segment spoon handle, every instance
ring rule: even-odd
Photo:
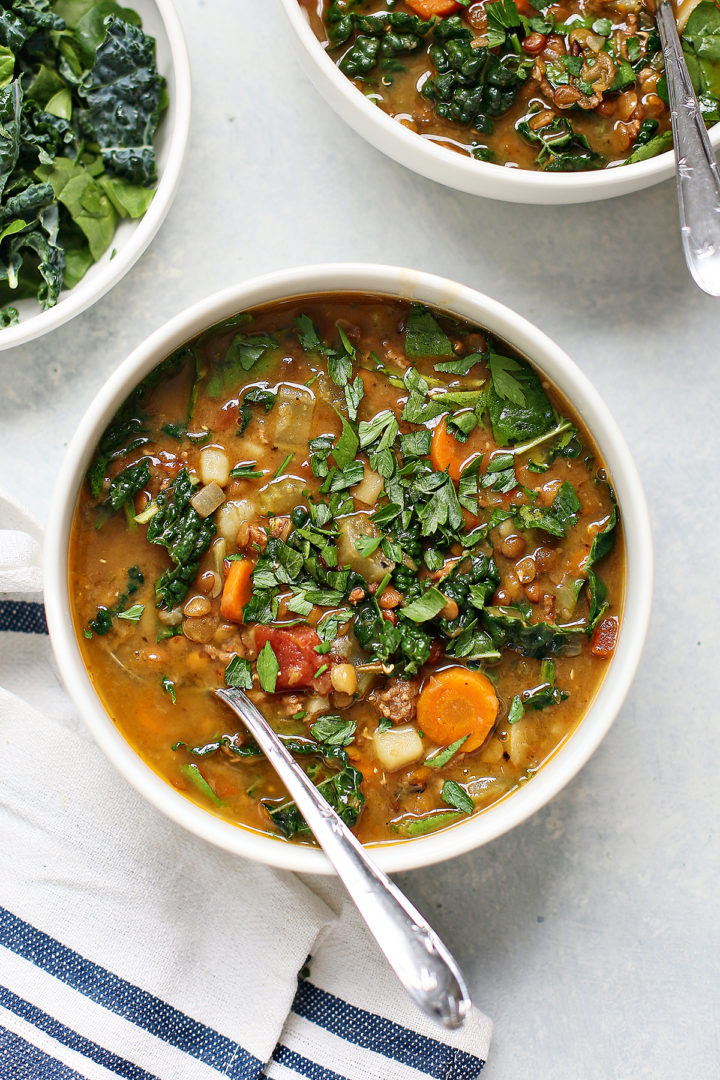
[[[657,24],[663,48],[671,114],[671,120],[677,165],[677,182],[682,245],[689,270],[697,285],[709,295],[720,296],[720,178],[717,165],[683,53],[675,19],[675,13],[670,0],[662,0],[657,9]]]
[[[343,882],[362,916],[393,969],[412,998],[423,1011],[449,1028],[459,1028],[470,1011],[471,1004],[464,978],[448,949],[420,914],[387,876],[377,868],[358,841],[297,764],[266,720],[240,689],[216,689],[215,694],[228,704],[244,723],[283,782],[314,835]]]

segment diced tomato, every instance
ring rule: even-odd
[[[590,649],[592,655],[605,660],[611,656],[615,648],[618,630],[618,621],[616,617],[608,617],[603,619],[596,627],[592,635]]]
[[[439,662],[444,652],[444,648],[442,642],[438,639],[435,638],[431,640],[430,652],[427,663],[434,666]]]
[[[314,674],[328,662],[327,656],[315,652],[315,647],[321,644],[318,634],[311,626],[301,625],[286,628],[257,625],[254,632],[256,647],[259,652],[268,640],[279,664],[279,670],[276,685],[276,691],[313,689],[320,694],[328,694],[331,687],[329,672],[327,668],[317,679]]]

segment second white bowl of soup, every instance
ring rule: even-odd
[[[638,662],[649,614],[653,551],[644,497],[625,442],[595,391],[566,355],[529,323],[489,298],[442,278],[390,267],[343,265],[285,271],[214,296],[156,332],[104,386],[72,441],[58,481],[47,536],[47,617],[61,671],[83,715],[106,752],[143,794],[182,825],[229,850],[286,868],[327,873],[329,867],[267,763],[211,691],[224,684],[244,686],[327,797],[387,871],[427,865],[474,848],[514,826],[553,796],[587,760],[617,714]]]
[[[562,204],[603,199],[636,191],[670,177],[674,169],[663,55],[651,11],[622,4],[565,0],[540,10],[524,0],[463,4],[431,0],[350,4],[318,0],[280,0],[304,69],[322,96],[349,125],[385,154],[422,175],[465,192],[512,202]],[[720,13],[712,0],[679,5],[678,24],[713,146],[720,147],[720,61],[708,58],[720,32]]]

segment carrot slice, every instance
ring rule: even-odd
[[[243,623],[243,608],[250,600],[252,593],[252,587],[251,576],[255,565],[250,559],[232,560],[223,588],[220,611],[223,618],[229,621]]]
[[[432,740],[440,745],[450,744],[465,736],[469,736],[463,746],[463,752],[475,751],[482,745],[493,728],[498,713],[498,699],[492,683],[484,674],[461,667],[451,667],[431,676],[425,684],[418,701],[417,716],[419,728]]]
[[[460,10],[462,5],[454,0],[406,0],[407,6],[416,14],[425,19],[429,19],[433,16],[440,17],[444,17],[452,14]]]
[[[433,431],[430,456],[433,467],[436,471],[442,472],[447,470],[454,482],[458,484],[463,467],[473,458],[479,454],[469,451],[466,444],[459,443],[447,430],[445,417],[443,417]]]

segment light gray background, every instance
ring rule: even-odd
[[[496,1022],[486,1080],[694,1080],[720,1076],[718,1026],[718,819],[720,778],[718,723],[718,435],[720,427],[719,305],[691,285],[681,257],[673,183],[603,204],[533,209],[481,200],[425,181],[383,157],[344,126],[303,77],[276,5],[225,0],[177,0],[190,51],[194,83],[194,112],[188,163],[177,199],[153,246],[120,284],[91,310],[31,345],[0,354],[4,391],[0,398],[0,483],[44,520],[59,460],[88,403],[109,373],[150,331],[206,294],[246,277],[291,265],[327,261],[376,261],[412,266],[458,279],[508,304],[540,326],[577,360],[615,413],[643,477],[653,518],[657,561],[655,605],[645,656],[626,705],[600,750],[572,784],[532,820],[488,847],[443,866],[402,876],[401,883],[453,948],[470,978],[475,1000]]]

